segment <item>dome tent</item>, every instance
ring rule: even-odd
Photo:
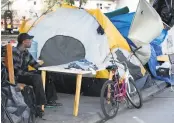
[[[67,63],[84,58],[94,63],[102,63],[102,62],[109,52],[109,47],[106,34],[102,35],[101,35],[97,33],[97,29],[99,26],[98,22],[88,13],[84,10],[65,8],[59,8],[54,12],[46,15],[46,16],[43,20],[30,30],[30,34],[35,36],[34,40],[38,42],[38,57],[39,57],[44,60],[44,65],[48,66],[53,65],[58,65]]]
[[[93,10],[87,10],[75,8],[69,6],[67,7],[63,7],[59,8],[55,11],[49,13],[45,15],[33,26],[29,32],[29,34],[34,35],[34,41],[38,41],[38,48],[37,55],[40,59],[44,60],[44,66],[56,65],[63,64],[78,60],[85,58],[91,62],[98,64],[104,63],[106,58],[109,54],[111,49],[119,48],[128,51],[130,51],[129,45],[123,37],[109,20],[106,16],[97,9]],[[108,78],[108,73],[105,69],[104,71],[98,72],[96,76],[96,81],[100,80],[104,80]],[[67,85],[75,79],[70,78],[64,76],[64,80],[62,80],[62,76],[61,78],[55,81],[67,81],[66,86],[67,87],[71,87],[68,91],[72,90],[72,85]],[[92,91],[98,89],[100,93],[100,90],[103,82],[100,81]],[[85,77],[81,85],[86,87],[90,85],[93,81],[86,83],[84,81]],[[60,91],[62,85],[58,85]],[[105,31],[102,35],[102,28]],[[87,86],[83,84],[88,84]]]
[[[74,8],[70,6],[62,7],[53,12],[51,12],[45,15],[40,19],[36,23],[29,32],[29,34],[34,35],[34,41],[38,42],[37,56],[44,60],[45,66],[50,65],[55,65],[64,64],[72,61],[82,59],[80,58],[85,58],[90,61],[94,63],[99,64],[103,62],[106,57],[109,53],[109,50],[118,47],[122,48],[126,50],[130,51],[129,46],[126,41],[114,26],[105,15],[100,12],[101,11],[96,9],[94,10],[87,10],[82,9]],[[108,75],[107,72],[99,72],[99,78],[107,78]],[[104,35],[98,34],[97,29],[101,26],[104,30]],[[70,41],[72,45],[68,45]],[[76,52],[71,52],[75,49]],[[64,56],[64,61],[63,59]]]

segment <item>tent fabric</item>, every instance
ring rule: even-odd
[[[34,35],[34,40],[38,42],[38,58],[40,55],[41,51],[46,42],[51,38],[52,38],[56,35],[60,35],[72,37],[78,40],[84,45],[86,53],[85,56],[86,59],[96,64],[101,64],[109,52],[109,47],[107,37],[105,34],[101,35],[97,33],[97,28],[99,27],[99,23],[88,13],[84,10],[75,9],[59,8],[56,11],[56,12],[48,14],[37,25],[30,30],[29,34]],[[53,57],[57,57],[57,61],[59,59],[57,55]],[[48,51],[51,55],[51,50],[47,50]],[[51,63],[47,63],[45,64],[49,64]],[[58,53],[58,48],[57,51]]]
[[[146,0],[140,0],[138,5],[137,10],[134,17],[133,21],[131,25],[131,27],[129,31],[129,35],[128,36],[130,40],[134,42],[134,44],[138,47],[143,45],[144,44],[148,44],[158,36],[159,36],[164,27],[163,28],[163,23],[159,15],[158,14]],[[149,32],[150,29],[150,34]]]
[[[53,10],[51,11],[47,11],[49,12],[44,13],[38,18],[34,18],[26,20],[25,20],[22,22],[20,28],[19,26],[19,31],[20,33],[24,33],[29,32],[31,28],[37,25],[45,16],[45,15],[56,11],[56,9],[54,8],[58,8],[56,7],[51,9]],[[66,4],[62,4],[61,7],[66,8],[78,8],[74,6],[70,6]]]
[[[95,17],[95,18],[102,27],[104,30],[108,38],[108,42],[109,42],[110,49],[117,47],[119,47],[130,51],[130,48],[126,41],[119,32],[113,25],[107,17],[98,9],[92,9],[88,10],[85,10],[94,17]],[[24,25],[20,28],[20,32],[28,32],[32,24],[35,22],[35,25],[34,23],[33,27],[37,25],[40,21],[46,17],[45,13],[44,15],[39,18],[38,20],[36,19],[33,20],[26,23],[26,22],[21,25]],[[81,10],[78,8],[73,6],[65,5],[67,4],[62,4],[61,8],[74,9]],[[55,10],[53,11],[48,13],[48,14],[53,13],[57,10]]]
[[[29,32],[29,34],[34,35],[34,41],[37,41],[38,45],[37,52],[37,57],[44,60],[44,66],[53,65],[64,64],[68,62],[75,61],[81,59],[86,59],[91,62],[95,64],[103,64],[110,51],[110,49],[114,51],[114,48],[118,48],[123,49],[128,52],[130,51],[130,47],[125,39],[110,21],[106,16],[97,9],[93,10],[87,10],[75,8],[67,8],[62,7],[54,11],[47,14],[41,19],[33,26]],[[97,72],[96,78],[108,78],[108,71],[104,70],[104,71]],[[96,31],[100,26],[104,29],[104,34],[100,34]],[[145,72],[145,69],[140,65],[142,76]],[[69,47],[68,44],[72,44],[72,48]],[[76,42],[79,42],[76,46]],[[63,46],[65,48],[59,48]],[[77,47],[82,47],[78,49]],[[65,57],[62,56],[67,56]]]
[[[151,86],[151,82],[150,81],[152,80],[148,80],[149,75],[147,73],[145,76],[137,80],[136,81],[136,85],[138,89],[143,89],[147,88]]]
[[[117,9],[114,11],[106,13],[105,14],[108,18],[112,18],[113,17],[124,14],[129,13],[129,8],[127,6],[119,9]]]
[[[149,56],[150,58],[148,64],[151,72],[153,76],[157,79],[168,81],[169,81],[169,78],[157,77],[156,72],[156,66],[160,65],[159,64],[156,59],[156,56],[166,53],[167,53],[167,48],[166,43],[167,41],[164,41],[164,39],[167,40],[167,38],[169,36],[165,36],[168,35],[168,33],[167,30],[163,30],[160,35],[161,36],[159,36],[152,41],[148,47],[150,46],[149,50],[148,50],[145,48],[146,53],[148,51],[150,51],[150,55]],[[116,27],[123,36],[127,39],[128,39],[129,46],[130,45],[132,45],[128,38],[127,38],[128,36],[129,31],[131,23],[133,19],[133,17],[135,13],[127,13],[129,14],[125,14],[117,16],[110,18],[111,21]],[[139,59],[143,59],[144,55],[141,56],[143,57],[139,56]],[[173,34],[174,34],[174,33],[170,33],[172,29],[169,32],[169,34]],[[169,50],[168,51],[172,51],[171,50],[172,46]],[[143,65],[143,61],[145,60],[141,60]],[[154,52],[151,53],[151,51],[152,51]],[[152,46],[153,50],[151,48]],[[141,51],[136,51],[139,52]],[[161,48],[162,46],[162,50]]]
[[[136,47],[135,45],[128,37],[130,27],[133,20],[133,18],[135,14],[134,12],[132,13],[130,13],[117,16],[110,18],[111,21],[114,25],[124,37],[125,38],[126,38],[128,43],[131,47],[133,49],[137,48]],[[143,45],[141,49],[136,52],[137,57],[140,59],[143,65],[147,63],[149,59],[151,54],[150,46],[148,43],[147,45]]]
[[[34,35],[34,41],[38,41],[38,46],[37,57],[42,59],[43,57],[41,50],[44,51],[48,51],[51,52],[51,50],[45,50],[46,46],[43,45],[51,38],[62,35],[63,36],[68,36],[78,40],[79,41],[84,45],[85,51],[85,58],[89,61],[93,62],[94,64],[98,64],[102,63],[105,57],[109,54],[109,50],[115,48],[115,47],[122,48],[126,50],[130,51],[130,47],[129,46],[124,38],[114,26],[106,16],[97,9],[93,10],[87,10],[69,7],[67,6],[65,7],[59,8],[55,11],[49,13],[43,16],[42,19],[38,20],[29,32],[29,34]],[[108,76],[107,71],[99,71],[101,72],[97,72],[96,78],[108,78]],[[49,61],[54,61],[55,65],[56,63],[58,64],[55,59],[57,59],[58,60],[58,55],[56,55],[57,58],[54,58],[50,56],[52,59],[46,60],[45,65],[49,65],[53,63]],[[97,34],[97,30],[100,25],[104,30],[104,34],[103,35]],[[42,50],[43,46],[44,48],[44,50]],[[47,59],[49,58],[45,58],[43,59]]]
[[[145,75],[146,72],[144,68],[138,59],[134,56],[131,57],[130,61],[127,61],[130,57],[130,53],[127,51],[123,49],[119,48],[114,48],[116,49],[112,50],[112,54],[111,52],[107,57],[104,62],[104,64],[108,65],[112,65],[113,64],[109,61],[114,57],[114,59],[120,61],[120,62],[125,61],[126,61],[126,62],[128,66],[130,73],[134,78],[136,80],[140,79],[141,78]],[[124,68],[124,66],[118,63],[117,62],[119,74],[122,75],[120,76],[124,75],[124,71],[125,72],[123,68]]]
[[[117,48],[122,48],[126,50],[130,51],[130,48],[128,44],[127,43],[127,42],[117,29],[116,29],[110,20],[98,9],[93,9],[95,10],[87,10],[90,14],[94,16],[97,21],[98,21],[104,30],[108,38],[109,45],[110,49]]]
[[[132,63],[128,61],[127,60],[127,59],[121,51],[122,50],[118,50],[114,53],[116,53],[118,61],[122,62],[125,61],[128,66],[130,73],[134,78],[136,80],[137,80],[143,77],[142,73],[141,72],[141,68],[140,67],[135,65]]]
[[[116,16],[111,18],[109,18],[114,25],[124,37],[127,41],[133,50],[136,46],[135,45],[128,37],[129,32],[131,23],[132,23],[135,13],[136,12],[132,12],[132,13],[125,14]],[[157,56],[162,54],[162,50],[160,45],[164,40],[167,34],[167,30],[164,29],[161,33],[160,36],[156,37],[151,43],[147,45],[143,45],[143,48],[136,52],[138,53],[136,54],[141,61],[143,65],[146,64],[149,59],[151,55],[151,52],[150,45],[154,47],[152,48],[156,48],[155,49]]]
[[[48,39],[48,40],[43,47],[41,51],[41,55],[40,56],[41,58],[44,62],[44,66],[58,65],[67,63],[85,58],[85,49],[83,44],[79,41],[78,40],[71,37],[59,35],[58,35]]]

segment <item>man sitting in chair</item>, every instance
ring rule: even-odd
[[[24,83],[24,84],[33,86],[33,87],[35,94],[36,98],[36,102],[39,107],[41,107],[41,105],[43,105],[47,104],[47,106],[57,106],[57,103],[49,101],[47,103],[42,81],[42,79],[40,73],[37,71],[38,69],[41,65],[35,61],[35,60],[32,56],[27,49],[31,47],[32,40],[34,36],[30,36],[29,34],[25,33],[21,33],[18,37],[18,45],[13,50],[13,60],[15,76],[16,80],[20,83]],[[28,71],[28,67],[29,65],[36,69],[36,71],[35,72],[31,71]],[[57,94],[52,94],[55,95]]]

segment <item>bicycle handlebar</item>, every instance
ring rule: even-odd
[[[112,62],[116,62],[123,65],[125,68],[124,70],[126,71],[128,69],[127,65],[125,61],[121,62],[114,60],[109,60]]]
[[[132,53],[135,54],[135,52],[142,48],[142,46],[139,47],[134,50],[132,50]]]
[[[124,70],[126,71],[128,68],[127,63],[124,61],[120,62],[113,59],[114,60],[111,60],[109,61],[113,63],[116,62],[123,65],[125,68]],[[132,53],[135,54],[135,52],[142,48],[142,46],[139,47],[134,50],[132,50]],[[127,59],[127,61],[128,61],[128,60]]]

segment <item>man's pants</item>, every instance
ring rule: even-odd
[[[54,83],[52,79],[52,75],[56,75],[49,72],[48,71],[46,75],[47,75],[46,79],[47,77],[46,81],[46,85],[45,89],[46,97],[48,102],[51,101],[56,101],[58,99],[56,89]]]
[[[43,88],[42,79],[40,74],[34,74],[36,73],[29,75],[22,75],[18,76],[18,82],[20,83],[24,83],[24,84],[33,86],[34,92],[36,97],[36,101],[37,105],[42,105],[47,103],[46,100],[46,98],[45,93]]]

